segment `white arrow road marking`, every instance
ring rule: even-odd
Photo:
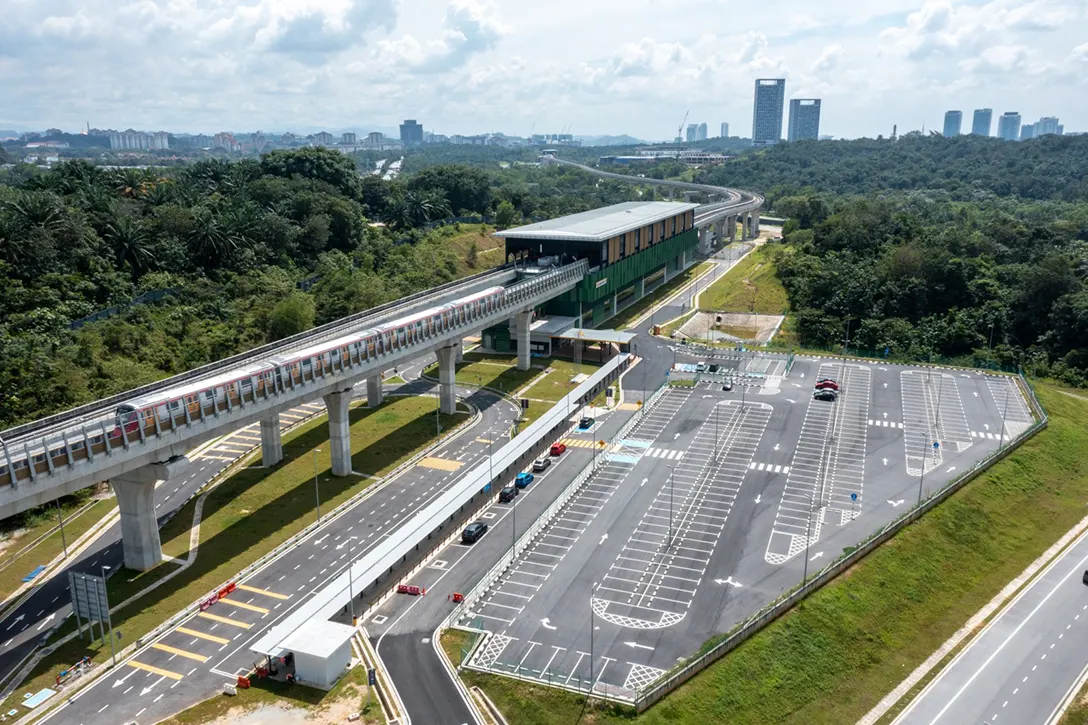
[[[990,425],[988,424],[984,424],[984,428],[988,431],[990,429]]]
[[[313,545],[318,545],[322,543],[328,536],[330,534],[327,534],[318,539],[313,541]]]
[[[800,375],[800,376],[803,380],[805,376],[805,373],[802,372]]]
[[[160,678],[153,683],[147,687],[142,689],[140,693],[140,697],[144,695],[151,691],[154,687],[165,679],[165,676],[160,676]]]
[[[136,669],[132,669],[128,674],[121,678],[115,681],[112,687],[114,688],[122,684],[130,677],[138,671]]]
[[[599,544],[599,546],[603,544],[606,539],[608,538],[608,534],[604,533],[601,538]]]
[[[946,472],[950,473],[955,471],[958,468],[956,466],[952,466],[947,469],[946,468]]]
[[[640,484],[640,487],[645,485],[648,481],[648,478],[644,478]]]
[[[888,387],[888,383],[884,381],[883,386],[886,389]]]
[[[715,579],[714,582],[720,585],[725,585],[727,584],[736,588],[742,587],[742,584],[733,580],[731,576],[724,579]]]
[[[886,457],[882,459],[884,465],[886,466],[888,464],[888,460]]]
[[[773,450],[778,451],[780,447],[780,445],[776,443],[774,446]]]
[[[558,628],[550,624],[549,618],[543,618],[540,623],[547,629],[551,630],[555,630]]]
[[[9,630],[12,629],[16,624],[25,618],[25,614],[21,614],[12,621],[10,625],[5,629]]]
[[[786,399],[786,401],[792,404],[796,404],[796,400],[792,399]]]
[[[887,500],[887,504],[888,503],[894,507],[898,507],[898,506],[903,504],[904,500],[900,499],[902,500]]]
[[[823,556],[824,552],[820,551],[815,554],[811,557],[810,556],[810,561],[813,561]]]
[[[761,500],[761,495],[757,495],[757,496],[754,503],[759,504]]]
[[[883,412],[883,418],[887,420],[888,414],[887,412]]]
[[[709,398],[711,398],[716,397],[712,395],[705,395],[701,397],[704,399]]]
[[[36,629],[36,631],[40,631],[45,625],[56,617],[56,612],[53,612],[47,617],[42,620],[39,625]]]
[[[973,393],[974,397],[978,397],[979,395],[980,394],[976,391],[974,392]]]
[[[793,383],[792,385],[797,388],[801,388],[802,387],[801,385],[797,383]]]
[[[878,369],[885,372],[889,369],[888,368],[884,367],[879,367]]]
[[[674,440],[678,439],[680,434],[677,432],[674,436]]]
[[[624,644],[633,648],[651,650],[655,649],[652,646],[644,645],[632,641],[628,641],[624,643]]]

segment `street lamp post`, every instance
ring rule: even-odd
[[[594,655],[593,651],[594,645],[594,612],[592,603],[593,597],[593,593],[597,587],[597,581],[592,584],[589,606],[590,612],[590,674],[589,683],[589,693],[592,694],[594,682],[594,674],[593,661]]]
[[[669,467],[669,477],[668,481],[670,490],[670,502],[669,509],[670,513],[669,520],[669,542],[668,547],[671,548],[674,540],[674,523],[673,519],[674,513],[674,494],[673,471],[673,467]]]
[[[109,629],[109,636],[112,662],[114,667],[116,666],[116,657],[114,645],[114,638],[111,617],[108,604],[108,595],[106,608],[107,622]],[[107,565],[103,565],[101,568],[103,580],[103,585],[105,588],[106,578],[106,573],[111,567]]]
[[[1007,387],[1006,390],[1005,399],[1002,416],[1002,422],[999,443],[999,451],[1003,449],[1004,443],[1004,436],[1009,395],[1009,391]]]
[[[995,321],[992,321],[990,325],[990,332],[988,344],[988,349],[987,347],[988,353],[992,348],[992,343],[995,326]]]
[[[56,504],[58,516],[58,523],[62,540],[63,556],[66,560],[68,558],[68,554],[66,542],[66,538],[63,527],[63,517],[59,499],[56,499]]]
[[[318,467],[318,459],[317,454],[322,450],[319,448],[315,448],[313,457],[314,465],[315,496],[316,502],[317,521],[320,521],[320,499],[319,490]]]

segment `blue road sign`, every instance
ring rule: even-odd
[[[890,348],[888,347],[886,347],[884,353],[884,357],[887,358],[889,354],[890,350]]]
[[[372,686],[376,685],[376,670],[373,668],[368,668],[368,685]]]
[[[934,450],[939,449],[939,443],[938,441],[934,441],[933,444],[933,448],[936,449]]]
[[[851,499],[852,501],[856,501],[857,499],[857,493],[851,493]]]

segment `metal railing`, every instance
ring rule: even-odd
[[[506,287],[502,304],[466,317],[455,316],[444,331],[432,333],[426,332],[417,340],[394,349],[388,348],[377,354],[363,356],[364,350],[359,350],[354,358],[350,355],[329,366],[313,364],[306,370],[300,365],[297,384],[293,375],[289,377],[282,389],[268,385],[239,386],[236,395],[223,394],[223,400],[201,401],[195,413],[187,403],[162,418],[157,412],[150,425],[141,423],[139,429],[111,439],[106,418],[114,410],[98,408],[99,418],[81,425],[54,430],[39,438],[14,442],[5,439],[0,449],[0,484],[6,479],[9,485],[15,485],[20,481],[35,481],[39,475],[51,475],[57,467],[67,467],[84,460],[93,461],[95,455],[111,455],[115,448],[129,449],[130,445],[141,444],[183,427],[218,417],[221,413],[272,399],[297,388],[309,389],[319,382],[328,381],[353,373],[362,374],[357,366],[388,360],[390,365],[398,357],[418,346],[426,348],[436,344],[436,339],[459,329],[471,329],[509,314],[515,314],[527,306],[539,302],[542,296],[576,282],[584,277],[588,262],[580,261]]]
[[[1025,378],[1021,375],[1017,378],[1027,401],[1038,418],[1035,423],[1006,445],[977,463],[969,470],[962,473],[934,494],[873,534],[850,552],[827,566],[820,572],[796,589],[781,597],[744,622],[723,640],[702,654],[647,686],[638,690],[634,702],[637,711],[642,712],[696,674],[731,651],[789,610],[806,597],[823,587],[909,525],[940,504],[974,478],[1008,456],[1013,451],[1048,425],[1048,416]]]

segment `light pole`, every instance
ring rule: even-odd
[[[321,517],[320,514],[320,499],[319,490],[318,467],[318,459],[317,454],[323,449],[315,448],[313,457],[314,465],[315,496],[316,500],[317,522],[319,522]]]
[[[112,662],[114,667],[116,666],[116,656],[114,646],[114,640],[111,617],[109,610],[108,599],[108,592],[107,594],[107,603],[106,608],[107,622],[109,629],[109,636]],[[101,568],[104,588],[106,583],[106,573],[111,567],[107,565],[103,565]]]
[[[589,694],[592,694],[594,683],[594,675],[593,662],[594,656],[593,652],[594,644],[594,612],[592,603],[593,599],[593,594],[598,585],[596,581],[592,585],[589,605],[590,615],[590,667],[589,690]]]
[[[674,524],[673,520],[674,512],[674,494],[673,471],[673,467],[668,467],[669,475],[668,482],[670,490],[670,500],[669,509],[670,513],[669,520],[669,539],[668,548],[672,547],[674,539]]]
[[[1008,388],[1006,388],[1005,401],[1002,416],[1002,423],[999,442],[999,451],[1003,449],[1005,425],[1008,404],[1009,392]]]
[[[56,502],[58,517],[58,522],[62,540],[63,556],[66,560],[68,558],[68,554],[66,542],[66,538],[63,527],[63,517],[61,508],[59,498],[55,500]]]
[[[990,332],[988,344],[988,353],[992,348],[992,342],[996,321],[992,321],[990,325]]]

